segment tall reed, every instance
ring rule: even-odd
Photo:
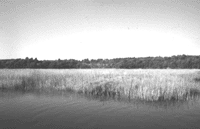
[[[0,70],[0,89],[9,89],[29,91],[34,90],[63,90],[70,91],[92,95],[96,96],[113,97],[117,98],[124,97],[130,99],[138,99],[150,101],[178,100],[186,100],[191,98],[200,94],[200,86],[199,88],[200,83],[198,80],[200,76],[199,70],[173,70],[169,69],[165,70],[154,70],[150,69],[144,70],[140,69],[134,70],[112,69],[104,69],[76,70],[78,69],[70,70],[32,70],[28,69],[22,70],[7,70],[3,69],[5,70]]]

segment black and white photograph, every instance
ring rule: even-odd
[[[7,129],[122,129],[200,129],[200,0],[0,0],[0,129]]]

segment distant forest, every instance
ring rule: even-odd
[[[21,69],[25,68],[36,69],[80,69],[101,68],[107,68],[128,69],[136,69],[140,68],[145,69],[164,69],[168,68],[175,69],[200,69],[200,56],[179,55],[175,56],[169,57],[150,57],[134,58],[136,57],[124,58],[104,59],[94,59],[88,60],[90,59],[79,60],[69,59],[63,60],[57,59],[59,60],[38,60],[36,57],[35,59],[26,57],[25,59],[8,59],[0,60],[0,68],[3,69]]]

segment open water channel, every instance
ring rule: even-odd
[[[188,101],[160,102],[155,102],[133,101],[118,99],[98,98],[71,93],[65,92],[53,92],[49,93],[33,92],[2,91],[1,91],[0,92],[0,129],[23,129],[53,128],[57,129],[61,128],[86,129],[112,129],[110,128],[117,129],[125,128],[138,129],[147,129],[151,128],[158,129],[164,128],[177,129],[196,129],[200,128],[200,101],[197,97]]]

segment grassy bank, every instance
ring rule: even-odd
[[[32,70],[28,69],[18,70],[2,69],[4,70],[0,70],[0,89],[8,89],[28,91],[35,90],[64,90],[81,93],[85,94],[98,96],[117,97],[124,97],[130,99],[138,99],[150,101],[175,100],[185,100],[200,95],[200,70],[178,70],[164,69],[166,70],[150,69],[145,70],[137,69],[138,70],[106,69],[70,70]]]

